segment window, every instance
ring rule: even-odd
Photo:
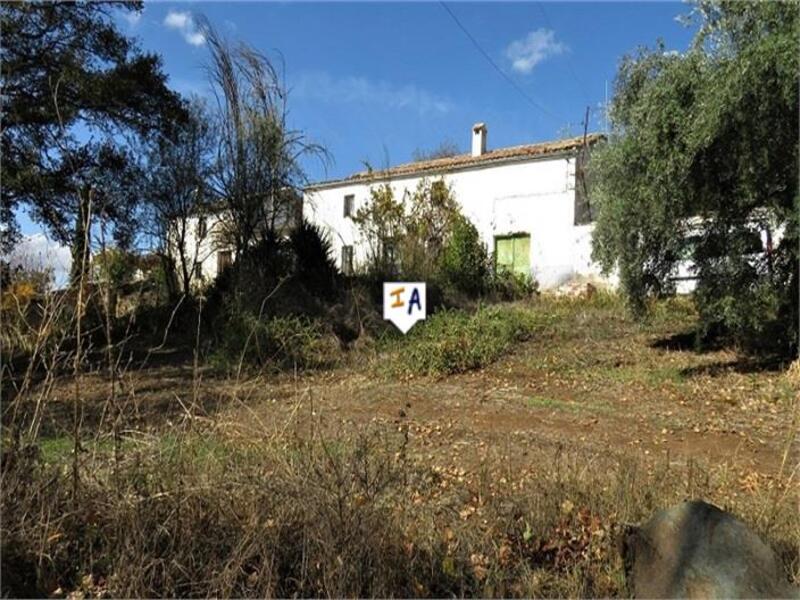
[[[199,238],[204,238],[207,234],[207,223],[205,218],[202,217],[198,219],[197,231]]]
[[[344,217],[352,217],[354,213],[354,194],[349,194],[344,196],[344,209],[343,213]]]
[[[688,236],[685,242],[683,259],[711,260],[726,257],[733,247],[736,254],[743,256],[760,254],[765,251],[766,247],[758,231],[751,229],[743,229],[722,234],[715,232],[693,234]]]
[[[232,261],[232,254],[230,250],[223,250],[218,252],[217,257],[217,274],[222,273],[227,267],[231,265]]]
[[[495,267],[498,272],[503,271],[507,271],[526,276],[530,276],[530,237],[527,233],[508,236],[499,236],[495,238],[495,250],[494,255],[495,263]]]
[[[348,276],[353,274],[353,247],[348,245],[342,246],[341,270],[343,274]]]
[[[203,279],[202,263],[200,262],[195,262],[194,267],[194,275],[196,279],[201,280]]]

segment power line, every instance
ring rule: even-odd
[[[508,75],[501,69],[460,21],[444,1],[440,0],[440,4],[447,12],[456,24],[464,33],[488,63],[534,107],[561,125],[564,119],[557,116],[535,100],[528,94]]]

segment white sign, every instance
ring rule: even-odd
[[[390,320],[403,334],[407,333],[416,322],[426,318],[426,284],[421,282],[384,282],[383,287],[383,315],[385,320]]]

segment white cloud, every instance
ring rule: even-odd
[[[204,44],[206,40],[205,36],[202,32],[197,31],[190,33],[184,33],[184,39],[190,44],[195,46],[199,46]]]
[[[163,25],[170,29],[174,29],[180,32],[186,42],[194,46],[198,46],[203,45],[206,41],[205,33],[198,29],[190,13],[180,11],[170,10],[163,21]]]
[[[350,76],[337,79],[326,73],[314,72],[302,75],[294,84],[291,91],[301,98],[312,99],[330,103],[355,103],[375,105],[393,109],[402,109],[415,110],[421,114],[445,114],[453,108],[453,104],[448,100],[411,84],[398,85],[383,81],[373,81],[363,77]]]
[[[12,266],[21,266],[27,270],[44,271],[42,270],[52,271],[53,276],[56,287],[63,287],[68,281],[72,259],[70,248],[50,239],[43,233],[36,233],[25,237],[16,244],[9,257],[9,261]]]
[[[566,44],[556,41],[554,31],[546,29],[537,29],[521,39],[513,41],[506,50],[506,56],[511,60],[513,69],[518,72],[526,74],[531,72],[535,66],[550,56],[561,54],[567,50]]]
[[[180,12],[170,10],[164,20],[164,25],[169,28],[178,29],[183,29],[191,23],[191,15],[187,12]]]

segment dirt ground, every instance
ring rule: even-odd
[[[751,373],[752,366],[739,362],[734,354],[722,351],[705,354],[654,347],[664,337],[630,329],[622,336],[593,332],[590,323],[583,329],[574,329],[572,334],[534,340],[521,345],[509,356],[483,370],[440,379],[423,378],[399,382],[373,379],[357,369],[261,388],[254,395],[267,397],[251,407],[261,422],[280,421],[296,410],[298,401],[333,430],[374,426],[391,430],[407,426],[412,448],[431,459],[462,464],[482,464],[494,456],[513,469],[523,467],[537,449],[565,446],[592,454],[618,453],[682,464],[695,460],[699,465],[731,468],[745,487],[797,466],[800,456],[797,432],[797,394],[780,371],[759,370]],[[258,421],[244,417],[251,410],[239,408],[233,422],[254,424]]]
[[[286,544],[300,522],[315,540],[340,532],[307,559],[317,565],[362,564],[362,559],[344,560],[337,553],[355,523],[371,515],[387,525],[377,536],[399,546],[383,546],[373,539],[370,552],[383,548],[386,566],[400,553],[421,562],[407,564],[416,595],[451,595],[544,597],[612,596],[625,595],[625,571],[614,536],[661,508],[689,499],[702,499],[737,514],[772,546],[794,584],[800,581],[797,561],[800,446],[800,363],[746,358],[729,349],[696,350],[691,333],[697,319],[688,301],[674,300],[657,304],[648,322],[635,322],[615,297],[579,300],[542,298],[502,309],[524,335],[491,338],[501,357],[479,369],[448,376],[389,376],[390,372],[413,373],[423,350],[449,359],[435,363],[459,367],[466,343],[474,344],[478,334],[454,329],[442,345],[431,339],[385,337],[340,353],[338,367],[310,372],[232,375],[194,361],[190,352],[163,347],[147,358],[133,358],[113,386],[101,371],[56,381],[49,391],[38,448],[44,474],[80,483],[87,497],[131,518],[129,526],[179,541],[190,530],[194,546],[175,542],[168,556],[178,582],[208,594],[201,580],[219,569],[217,530],[228,533],[231,550],[223,559],[241,565],[258,564],[264,554],[248,545],[277,523],[285,523],[287,539],[277,536],[268,552],[289,552],[275,564],[298,565],[296,548]],[[20,510],[18,539],[55,539],[49,525],[24,520],[41,510],[34,495],[32,509]],[[80,452],[76,458],[71,425],[76,390],[83,409]],[[92,584],[124,574],[129,557],[107,572],[83,565]],[[146,564],[158,564],[146,533],[135,553]],[[72,589],[78,584],[57,572],[41,589]],[[154,517],[128,510],[131,497],[150,503]],[[77,533],[62,543],[64,557],[72,554]],[[246,580],[234,595],[245,595],[252,573],[239,567]],[[422,564],[431,565],[430,578],[416,581]],[[182,506],[193,507],[195,516],[179,521]],[[203,565],[193,576],[184,565]],[[108,547],[119,547],[122,539],[111,537]],[[362,538],[351,547],[363,552]]]
[[[656,464],[725,469],[744,491],[767,485],[776,478],[789,481],[800,460],[798,429],[798,387],[784,365],[744,360],[729,350],[695,352],[687,331],[694,319],[682,306],[643,325],[630,319],[621,308],[572,304],[561,306],[532,339],[513,348],[503,359],[481,370],[441,378],[411,377],[400,380],[376,374],[381,353],[353,354],[341,368],[311,374],[258,376],[236,380],[201,370],[197,379],[190,363],[131,370],[119,384],[129,418],[151,426],[190,415],[254,439],[281,431],[306,432],[311,420],[330,436],[367,429],[407,437],[409,451],[434,464],[470,470],[482,466],[513,471],[533,467],[539,456],[566,448],[588,456],[625,455]],[[88,376],[83,389],[99,403],[108,395],[108,384]],[[557,305],[534,304],[530,310],[547,311]],[[61,394],[68,405],[69,387]]]

